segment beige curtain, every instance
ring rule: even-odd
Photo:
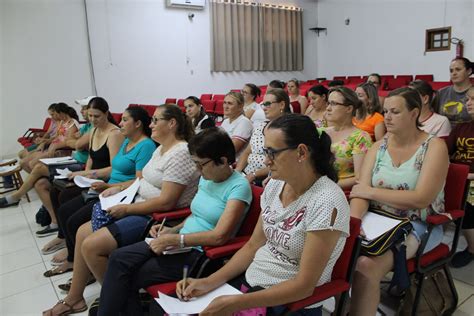
[[[211,18],[211,71],[296,71],[303,70],[302,10],[294,9],[269,6],[260,4],[238,3],[234,1],[210,0]]]

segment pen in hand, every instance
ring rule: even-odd
[[[183,270],[183,274],[182,291],[182,295],[184,300],[184,293],[186,286],[187,279],[188,273],[188,269],[189,269],[188,265],[184,265]]]
[[[165,217],[162,222],[157,233],[157,237],[159,236],[163,228],[166,221],[166,217]]]

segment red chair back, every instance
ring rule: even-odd
[[[111,113],[112,116],[117,124],[119,124],[121,120],[122,116],[122,113]]]
[[[361,224],[361,220],[357,218],[351,217],[350,220],[350,234],[347,238],[342,252],[333,269],[332,276],[332,280],[339,279],[346,279],[351,267],[356,262],[351,262],[356,259],[353,255],[353,251],[359,249],[354,249],[355,246],[357,246],[357,238],[359,237]]]
[[[397,75],[396,79],[404,80],[404,85],[408,85],[412,80],[413,82],[413,76],[411,75]]]
[[[436,82],[432,82],[431,85],[434,90],[439,90],[447,86],[450,86],[451,84],[451,82],[449,81],[438,81]]]
[[[202,105],[207,113],[212,114],[213,114],[215,110],[216,102],[215,100],[201,100]]]
[[[261,209],[260,204],[261,195],[263,191],[263,188],[251,184],[252,194],[252,202],[248,211],[245,219],[241,226],[239,232],[238,230],[237,236],[248,236],[252,235],[254,229],[259,218]]]
[[[211,100],[212,98],[212,94],[201,94],[200,100],[201,102],[207,100]]]
[[[293,109],[294,114],[295,113],[301,113],[301,106],[299,102],[297,101],[293,101],[292,103],[291,101],[291,105]]]
[[[166,104],[176,104],[177,99],[175,98],[166,98],[165,101]]]
[[[46,118],[44,122],[42,130],[46,132],[49,128],[52,122],[52,120],[49,116],[48,118]]]
[[[224,113],[223,106],[224,100],[217,100],[215,106],[214,114],[215,113],[217,115],[223,115]]]
[[[455,163],[451,163],[449,167],[444,190],[445,194],[445,211],[454,210],[459,210],[464,209],[463,201],[464,201],[465,190],[466,182],[469,172],[469,166]]]
[[[432,82],[434,80],[434,76],[431,74],[427,74],[425,75],[415,75],[415,80],[422,80],[428,82]]]
[[[226,97],[225,96],[224,94],[214,94],[212,99],[217,101],[222,100]]]

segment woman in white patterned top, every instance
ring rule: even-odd
[[[74,271],[71,288],[67,296],[56,304],[53,308],[45,312],[46,315],[55,315],[66,312],[87,310],[83,293],[91,272],[101,283],[107,268],[108,257],[113,250],[139,241],[153,212],[164,211],[189,206],[197,190],[199,174],[195,164],[192,160],[188,149],[187,142],[195,133],[189,118],[175,105],[165,104],[157,108],[152,119],[152,139],[160,143],[150,160],[142,171],[142,178],[135,203],[126,205],[116,205],[106,210],[109,215],[114,218],[114,222],[93,232],[91,222],[87,222],[79,228],[76,237],[74,264]],[[101,193],[105,196],[113,195],[126,188],[130,183],[125,186],[110,188]]]
[[[231,280],[231,284],[244,290],[250,288],[245,295],[221,296],[212,301],[203,313],[207,315],[229,315],[233,312],[258,307],[267,307],[271,313],[282,308],[281,305],[306,298],[312,294],[315,287],[330,281],[332,270],[335,263],[342,251],[349,232],[349,207],[342,190],[335,182],[337,175],[332,165],[332,154],[330,150],[330,138],[323,132],[319,135],[314,124],[306,115],[290,114],[279,117],[270,123],[265,133],[265,163],[271,170],[271,179],[266,187],[261,199],[262,213],[249,242],[235,254],[225,266],[207,278],[199,279],[187,279],[183,292],[183,281],[177,282],[177,296],[186,299],[202,295]],[[316,304],[300,311],[298,315],[321,315],[321,306]]]

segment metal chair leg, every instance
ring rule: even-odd
[[[412,312],[411,314],[412,316],[416,316],[417,314],[418,305],[419,303],[422,291],[423,284],[424,278],[424,274],[422,274],[416,273],[416,279],[418,282],[417,288],[416,292],[415,297],[412,308]]]

